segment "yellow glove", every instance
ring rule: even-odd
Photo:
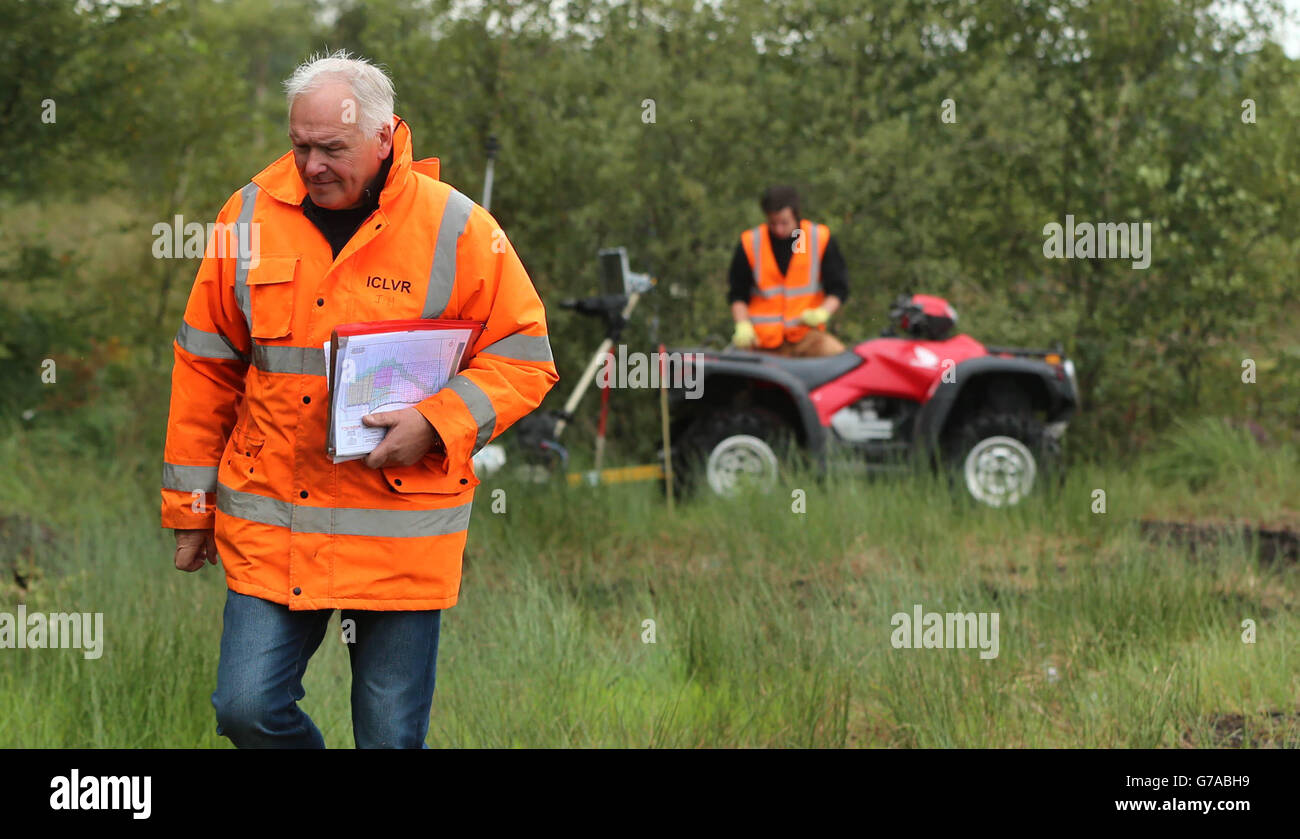
[[[816,327],[826,323],[829,319],[830,315],[824,308],[816,307],[804,311],[801,316],[802,322],[809,326]]]
[[[733,345],[743,348],[747,348],[753,346],[756,342],[756,334],[752,323],[748,320],[743,320],[736,323],[735,330],[732,341]]]

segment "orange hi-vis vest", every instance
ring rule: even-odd
[[[804,219],[795,234],[791,258],[785,275],[781,274],[769,240],[768,225],[763,224],[741,234],[741,241],[753,272],[754,284],[748,308],[750,319],[754,327],[758,344],[761,348],[777,348],[784,342],[794,343],[802,339],[810,328],[800,320],[802,312],[820,306],[825,296],[820,283],[820,267],[830,234],[827,226]],[[816,328],[825,331],[825,323]]]
[[[306,193],[290,151],[229,199],[218,216],[218,231],[232,230],[238,245],[220,249],[214,236],[198,271],[174,345],[174,362],[162,481],[161,525],[179,529],[212,529],[229,589],[297,609],[427,610],[451,607],[458,601],[463,553],[477,479],[470,456],[539,404],[558,378],[547,335],[544,307],[517,254],[489,212],[439,179],[437,159],[413,161],[409,126],[395,117],[391,167],[376,209],[335,258],[329,244],[300,208]],[[465,369],[416,407],[443,439],[446,453],[430,452],[414,464],[370,469],[360,459],[335,464],[326,454],[328,397],[323,345],[337,324],[409,318],[459,318],[486,323]]]

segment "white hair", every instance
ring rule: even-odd
[[[333,81],[342,81],[348,84],[356,100],[356,123],[365,136],[372,136],[392,122],[395,96],[392,81],[382,69],[363,58],[353,56],[345,50],[338,50],[327,55],[314,54],[305,62],[299,65],[284,83],[288,103],[291,108],[296,98]]]

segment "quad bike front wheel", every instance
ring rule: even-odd
[[[952,477],[975,501],[996,508],[1016,505],[1038,488],[1057,486],[1061,476],[1059,443],[1036,417],[1027,414],[985,413],[976,416],[961,426],[950,436],[947,457]]]
[[[673,447],[673,462],[675,495],[706,488],[718,496],[732,496],[746,486],[766,491],[774,487],[780,478],[782,461],[787,457],[793,439],[780,416],[759,408],[720,410],[699,418],[690,424]]]

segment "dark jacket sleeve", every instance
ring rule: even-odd
[[[729,278],[728,305],[735,302],[743,302],[748,303],[751,298],[753,283],[753,272],[748,259],[745,253],[743,245],[738,243],[732,259],[729,271]]]
[[[825,295],[832,295],[840,299],[841,303],[847,302],[848,290],[847,268],[843,257],[837,245],[837,240],[832,236],[828,238],[826,249],[823,254],[821,274],[821,281]]]

